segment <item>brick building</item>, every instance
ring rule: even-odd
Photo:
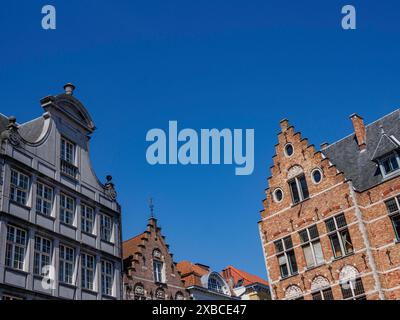
[[[173,255],[169,249],[169,245],[165,242],[165,238],[161,233],[161,228],[157,226],[157,220],[152,216],[148,221],[146,231],[128,240],[123,242],[123,265],[124,298],[128,300],[185,300],[189,299],[189,294],[186,289],[173,259]]]
[[[372,299],[400,299],[400,216],[399,212],[400,188],[400,120],[400,111],[397,110],[364,127],[363,119],[354,113],[351,118],[354,130],[352,134],[330,145],[324,143],[319,151],[289,125],[288,120],[282,120],[271,171],[272,175],[268,181],[259,228],[273,299]]]

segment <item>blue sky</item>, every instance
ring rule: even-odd
[[[60,93],[65,82],[73,82],[76,86],[75,96],[83,101],[98,127],[91,142],[91,156],[99,178],[112,173],[119,192],[119,200],[123,208],[123,238],[128,238],[144,230],[149,214],[147,199],[153,197],[157,216],[177,261],[185,259],[206,264],[219,271],[230,264],[261,276],[266,276],[257,226],[279,126],[279,120],[286,118],[316,146],[325,141],[332,142],[352,132],[349,114],[357,111],[368,123],[400,106],[399,21],[400,5],[399,1],[351,1],[357,11],[357,31],[341,30],[341,7],[350,3],[342,1],[267,1],[208,1],[40,1],[26,0],[3,3],[0,10],[0,113],[16,116],[20,123],[42,114],[39,99],[47,95]],[[255,170],[251,176],[235,176],[233,166],[150,166],[146,161],[146,132],[153,128],[167,129],[169,120],[177,120],[179,128],[232,128],[255,128]],[[57,8],[57,29],[51,32],[41,29],[41,7],[50,3]]]

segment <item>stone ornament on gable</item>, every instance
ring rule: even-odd
[[[321,276],[316,276],[313,280],[311,284],[311,290],[314,291],[318,291],[330,286],[330,284],[328,280],[325,277]]]
[[[287,176],[287,179],[290,179],[295,177],[303,173],[303,171],[302,167],[301,167],[297,165],[293,166],[288,170]]]
[[[114,183],[112,181],[112,176],[108,175],[106,178],[107,181],[105,185],[105,192],[108,197],[113,201],[115,201],[117,198],[117,192],[116,192]]]
[[[285,299],[290,300],[297,298],[303,295],[303,293],[301,289],[298,286],[294,285],[290,285],[286,290],[285,295]]]
[[[2,135],[2,139],[7,139],[10,143],[10,144],[14,146],[18,146],[21,144],[22,140],[22,139],[18,131],[18,127],[16,123],[16,118],[12,116],[9,118],[9,122],[7,128],[7,129]]]

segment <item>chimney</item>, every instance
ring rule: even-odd
[[[72,83],[68,83],[64,85],[64,89],[66,94],[71,95],[73,95],[73,90],[74,92],[75,87]]]
[[[361,151],[365,150],[366,146],[366,133],[363,118],[355,113],[350,116],[350,118],[352,121],[356,137],[357,142],[360,150]]]

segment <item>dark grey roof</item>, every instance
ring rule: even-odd
[[[0,133],[6,130],[7,127],[9,122],[7,117],[4,115],[0,113]]]
[[[384,155],[394,150],[399,147],[396,140],[400,141],[400,110],[397,110],[366,126],[366,149],[360,152],[354,133],[335,143],[328,146],[320,151],[337,167],[337,169],[345,174],[346,178],[352,180],[355,188],[360,191],[366,190],[382,182],[383,178],[377,163],[372,160]]]
[[[24,140],[32,143],[37,142],[39,138],[42,133],[45,120],[42,116],[39,118],[35,119],[26,123],[19,125],[18,130],[19,133]]]

